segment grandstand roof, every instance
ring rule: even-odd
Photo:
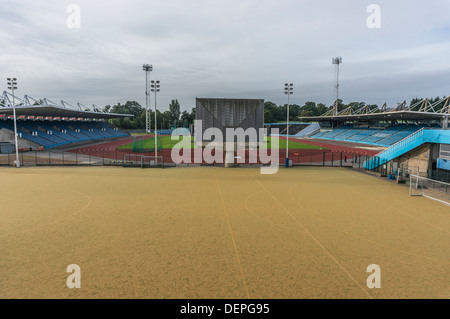
[[[450,114],[450,95],[432,103],[426,98],[418,101],[414,104],[408,106],[405,100],[393,107],[387,107],[386,102],[381,108],[365,105],[355,110],[350,106],[336,114],[336,106],[329,109],[326,113],[321,116],[305,117],[298,117],[303,120],[316,121],[351,121],[362,120],[368,121],[372,120],[376,121],[387,120],[408,120],[412,121],[429,120],[439,120],[449,116]]]
[[[133,114],[121,114],[101,112],[94,104],[92,107],[93,111],[85,111],[89,108],[80,103],[74,106],[64,101],[58,104],[46,98],[37,100],[29,96],[25,95],[23,100],[15,95],[14,102],[17,116],[35,116],[52,117],[85,118],[90,118],[107,119],[125,117],[133,117]],[[8,92],[5,91],[0,102],[0,115],[13,115],[13,108],[12,95]]]
[[[108,119],[122,117],[134,117],[130,114],[122,114],[108,113],[88,111],[77,110],[73,109],[69,109],[51,105],[37,105],[33,106],[16,106],[16,116],[45,116],[50,117],[87,118],[91,118]],[[13,115],[13,107],[0,107],[0,114]]]
[[[316,121],[352,121],[363,120],[370,121],[393,120],[408,120],[412,121],[429,120],[439,120],[449,115],[439,113],[421,112],[409,111],[399,111],[395,112],[388,112],[368,114],[351,114],[347,115],[327,116],[303,117],[299,117],[303,120]]]

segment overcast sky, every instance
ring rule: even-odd
[[[166,110],[171,99],[179,99],[183,110],[193,108],[196,97],[262,98],[280,104],[287,103],[283,91],[285,82],[294,82],[295,92],[291,99],[291,103],[302,104],[307,101],[323,102],[329,105],[334,101],[332,56],[342,56],[340,79],[340,97],[346,102],[359,101],[392,105],[405,99],[450,95],[450,0],[370,0],[294,0],[157,0],[66,1],[62,0],[0,0],[0,90],[6,90],[6,77],[18,77],[19,85],[18,95],[27,94],[35,98],[47,97],[56,102],[64,100],[72,104],[79,102],[88,105],[96,104],[100,106],[135,100],[145,106],[145,77],[142,64],[153,64],[152,79],[161,81],[161,91],[158,97],[158,109]],[[381,28],[369,28],[367,7],[371,4],[378,4],[381,10]],[[72,3],[80,7],[80,28],[70,28],[73,16],[67,10]]]

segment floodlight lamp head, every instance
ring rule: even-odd
[[[146,64],[143,65],[143,70],[146,71],[152,71],[152,65]]]
[[[336,64],[338,65],[342,63],[342,57],[334,57],[336,58],[332,58],[332,64]]]

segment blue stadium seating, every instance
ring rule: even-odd
[[[340,134],[333,139],[338,140],[339,140],[343,141],[356,135],[364,131],[364,129],[362,129],[352,128]]]
[[[330,131],[321,131],[317,133],[312,135],[311,137],[317,138],[321,138],[323,136]]]
[[[113,127],[109,124],[105,122],[62,121],[43,121],[17,120],[17,129],[19,136],[30,141],[40,145],[47,149],[71,143],[107,138],[128,136],[130,135]],[[5,129],[14,132],[13,120],[0,120],[0,129]]]
[[[323,135],[322,134],[322,138],[335,139],[333,138],[347,131],[353,127],[352,125],[345,125],[341,127],[327,132]]]
[[[393,125],[386,128],[368,128],[354,127],[350,125],[345,125],[337,129],[330,131],[320,132],[310,137],[315,138],[345,141],[354,142],[365,144],[370,144],[388,147],[407,137],[417,131],[424,127],[433,128],[440,128],[436,125],[429,126],[427,125],[416,125],[396,124],[398,125]]]
[[[381,129],[366,129],[354,135],[347,139],[349,141],[355,142],[359,142],[362,140],[366,139],[371,136],[381,131]]]

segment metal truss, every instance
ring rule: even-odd
[[[350,106],[339,112],[336,116],[359,115],[366,115],[380,113],[389,113],[405,111],[426,113],[445,114],[450,114],[450,96],[447,96],[436,102],[431,103],[428,98],[423,99],[411,105],[407,105],[406,101],[401,102],[392,107],[388,107],[386,103],[385,103],[380,107],[371,106],[367,105],[361,107],[355,110]],[[335,107],[331,108],[320,117],[335,116]]]

